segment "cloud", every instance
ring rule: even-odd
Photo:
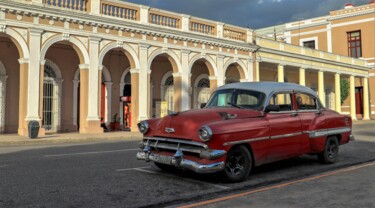
[[[345,1],[337,0],[187,0],[126,0],[129,2],[146,5],[175,12],[203,18],[226,23],[255,29],[284,23],[293,21],[321,16],[328,15],[331,10],[336,10],[343,9],[345,3],[350,2],[357,6],[366,4],[371,0],[349,0]]]

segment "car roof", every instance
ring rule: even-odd
[[[235,89],[252,90],[262,92],[266,94],[266,96],[270,96],[273,92],[278,91],[296,91],[303,92],[311,94],[315,96],[317,96],[316,92],[314,91],[310,88],[300,85],[292,83],[272,82],[240,82],[236,83],[233,83],[224,85],[218,88],[217,89],[217,90],[230,89]]]

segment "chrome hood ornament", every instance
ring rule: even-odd
[[[174,133],[175,131],[175,129],[173,128],[165,128],[165,132],[170,133]]]

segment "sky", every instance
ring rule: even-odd
[[[351,3],[357,6],[363,5],[369,3],[371,0],[125,0],[129,2],[146,5],[152,7],[189,15],[211,20],[223,22],[229,24],[255,29],[282,24],[288,22],[301,20],[321,16],[328,15],[331,10],[336,10],[343,9],[346,3]]]

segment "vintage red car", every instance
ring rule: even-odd
[[[162,118],[151,119],[138,123],[139,131],[145,135],[140,145],[141,151],[137,153],[137,158],[148,162],[152,161],[163,170],[173,167],[189,169],[198,173],[212,173],[222,171],[229,180],[234,182],[246,179],[253,167],[272,162],[307,154],[316,154],[321,162],[329,164],[335,162],[338,156],[339,146],[348,142],[354,138],[351,133],[352,129],[352,121],[350,117],[324,108],[315,92],[309,88],[297,84],[269,82],[243,82],[224,85],[216,89],[208,102],[203,109],[175,113]]]

